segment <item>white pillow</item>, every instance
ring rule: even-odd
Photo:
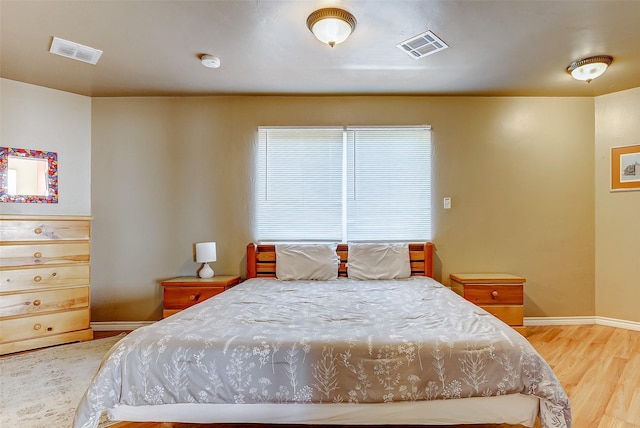
[[[337,244],[278,244],[275,246],[276,254],[276,277],[281,280],[332,280],[337,279],[340,260],[336,252]]]
[[[411,274],[409,247],[407,243],[389,244],[361,243],[350,243],[348,249],[347,273],[349,278],[373,280],[409,278]]]

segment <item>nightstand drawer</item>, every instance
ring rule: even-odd
[[[166,318],[170,316],[183,310],[184,309],[163,309],[163,318]]]
[[[225,291],[225,287],[164,287],[164,307],[167,309],[183,309],[198,303]]]
[[[514,305],[508,305],[504,306],[496,305],[477,305],[501,320],[505,323],[511,326],[522,326],[524,311],[522,306]]]
[[[468,300],[478,305],[523,305],[523,289],[521,286],[495,285],[487,284],[489,285],[465,285],[463,297]]]

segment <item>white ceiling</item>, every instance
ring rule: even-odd
[[[543,0],[456,1],[450,0],[419,1],[415,0],[279,0],[143,1],[93,0],[59,1],[0,0],[0,77],[90,96],[166,96],[236,94],[331,94],[595,96],[640,86],[640,0],[613,1]],[[340,7],[354,14],[358,22],[355,33],[344,43],[332,48],[317,41],[305,26],[308,14],[324,7]],[[574,81],[565,70],[572,60],[603,54],[614,56],[614,62],[604,76],[589,83]],[[396,44],[429,29],[451,46],[443,51],[416,61],[397,48]],[[95,66],[48,53],[53,35],[105,51]],[[207,52],[221,58],[220,69],[207,69],[200,64],[198,56]]]

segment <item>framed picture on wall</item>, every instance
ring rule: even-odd
[[[640,190],[640,145],[634,145],[630,146],[624,146],[611,148],[611,191]]]

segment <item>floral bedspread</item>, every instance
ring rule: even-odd
[[[571,412],[568,398],[551,369],[525,338],[483,310],[466,301],[436,281],[425,277],[413,277],[405,280],[362,281],[343,278],[333,281],[281,281],[274,279],[251,279],[221,294],[154,324],[136,330],[124,338],[110,350],[78,407],[74,427],[95,428],[103,410],[123,405],[136,406],[177,403],[367,403],[449,399],[519,393],[540,397],[540,419],[544,427],[571,427]]]

